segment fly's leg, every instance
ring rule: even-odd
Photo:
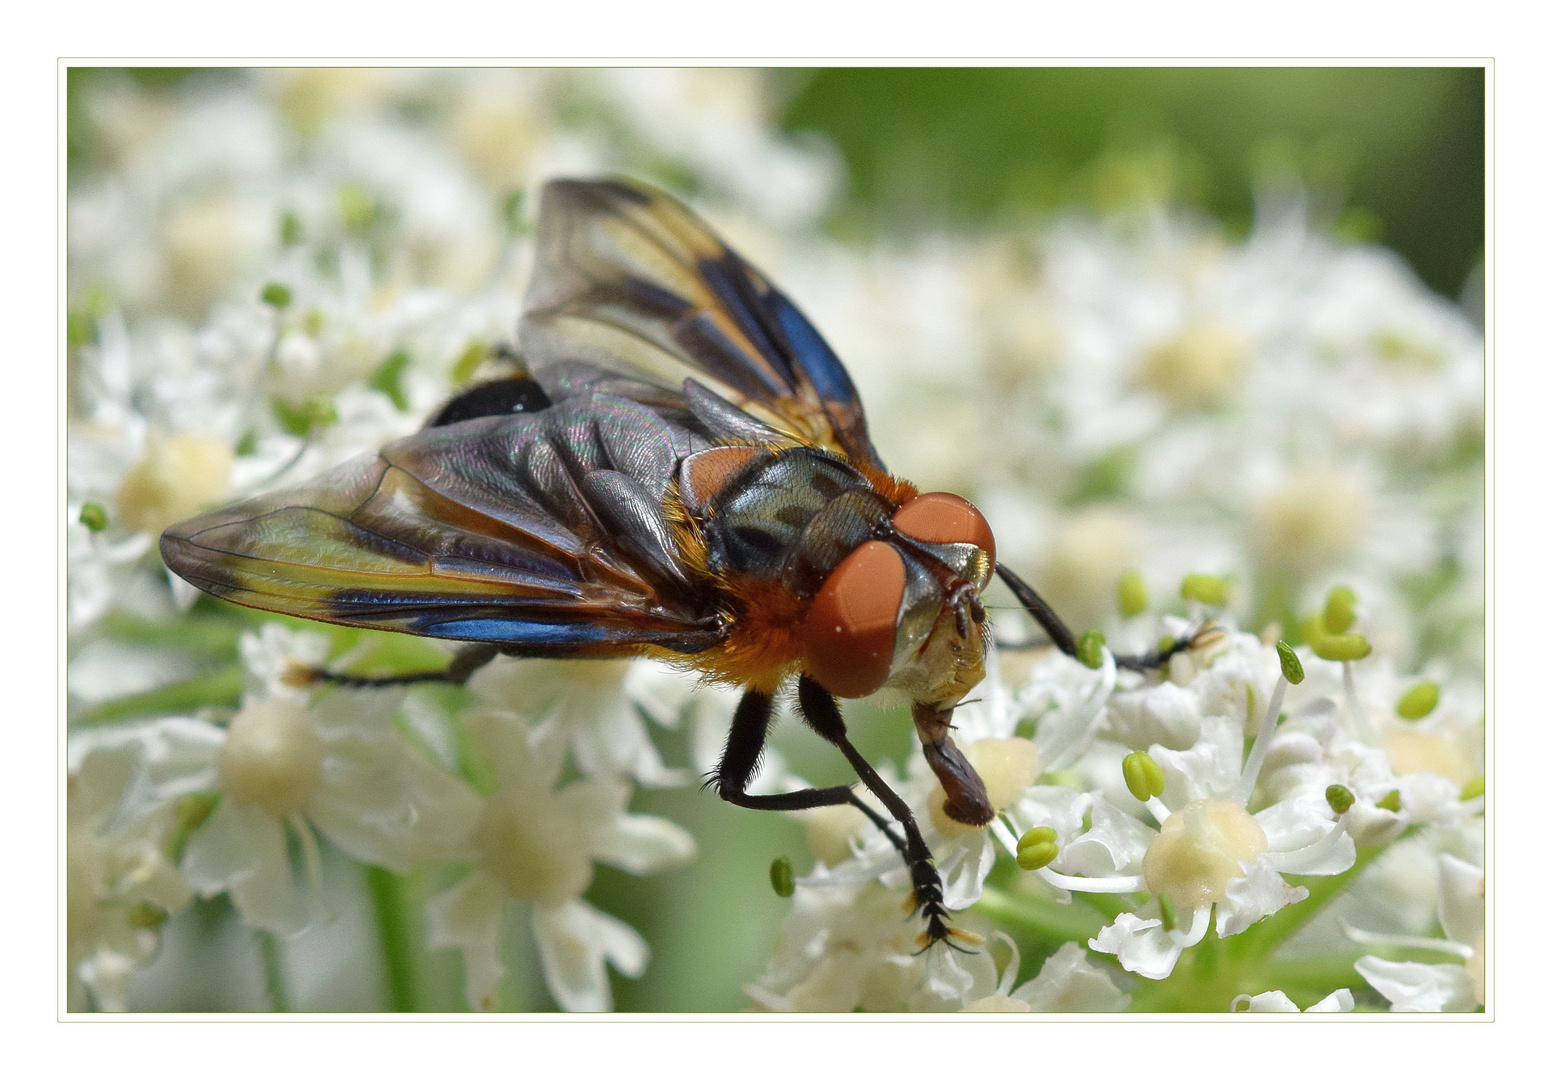
[[[1069,656],[1077,656],[1077,640],[1072,631],[1035,590],[1005,566],[1000,564],[996,568],[997,574],[1008,586],[1025,610],[1043,629],[1056,647]],[[1118,667],[1138,671],[1156,670],[1166,665],[1173,656],[1186,651],[1200,644],[1218,630],[1210,621],[1200,627],[1190,635],[1174,642],[1167,648],[1136,656],[1116,656],[1115,661]]]
[[[439,671],[420,672],[388,676],[359,676],[332,672],[319,668],[303,669],[298,680],[304,684],[326,683],[354,688],[376,688],[431,683],[462,685],[478,670],[494,659],[499,650],[495,644],[476,643],[462,647],[454,656],[446,668]]]
[[[705,786],[714,789],[721,798],[736,805],[754,809],[786,811],[850,803],[857,806],[881,824],[887,824],[856,797],[848,785],[764,795],[750,794],[746,790],[762,756],[774,702],[770,695],[751,690],[745,693],[736,710],[723,755],[715,772],[709,777]]]
[[[929,946],[957,934],[945,924],[948,914],[943,902],[942,881],[933,863],[933,857],[908,806],[885,782],[848,739],[844,722],[835,698],[816,681],[805,675],[800,678],[798,700],[800,713],[807,724],[821,736],[841,750],[862,781],[885,806],[900,825],[905,835],[904,844],[896,843],[911,872],[914,908],[926,919],[925,944]],[[895,837],[886,829],[892,841]]]
[[[879,828],[908,863],[912,862],[912,842],[898,838],[889,822],[868,805],[847,785],[764,795],[750,794],[745,790],[758,766],[764,747],[774,703],[770,695],[752,690],[745,693],[736,710],[722,758],[706,785],[715,789],[721,798],[736,805],[754,809],[786,811],[845,804],[854,805]],[[915,834],[915,849],[931,859],[912,822],[908,832]],[[909,821],[909,811],[900,803]]]

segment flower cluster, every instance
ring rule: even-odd
[[[861,811],[845,805],[789,815],[810,849],[771,949],[758,955],[725,919],[749,1007],[779,1011],[1472,1010],[1485,1004],[1483,337],[1454,305],[1427,292],[1391,252],[1322,234],[1295,195],[1266,195],[1247,238],[1146,200],[1106,216],[1073,213],[996,235],[939,234],[858,247],[819,230],[842,177],[826,147],[775,133],[769,85],[757,71],[318,70],[196,73],[169,89],[100,70],[73,91],[69,247],[67,958],[73,1008],[154,1007],[144,978],[157,966],[201,963],[199,927],[223,919],[257,938],[271,1008],[285,1005],[285,942],[350,922],[361,897],[331,878],[331,866],[367,867],[377,926],[365,948],[316,962],[381,965],[396,1007],[413,1007],[428,958],[446,958],[468,1007],[612,1008],[611,974],[642,976],[657,942],[651,912],[610,908],[607,868],[644,876],[692,861],[702,819],[638,811],[719,803],[661,801],[715,769],[738,694],[649,661],[493,661],[461,688],[345,688],[308,681],[312,668],[387,675],[443,666],[448,654],[423,642],[271,619],[201,599],[158,561],[159,531],[198,510],[309,477],[410,431],[512,339],[532,257],[532,194],[550,177],[632,171],[683,189],[726,237],[798,301],[848,364],[883,459],[921,487],[960,490],[988,514],[1000,551],[1089,642],[1080,659],[1035,646],[1003,594],[987,595],[1002,646],[954,720],[953,739],[983,779],[997,818],[975,829],[945,815],[943,790],[918,750],[875,763],[922,824],[955,926],[982,943],[922,950],[899,853]],[[767,751],[751,792],[807,788],[796,738]],[[1212,624],[1161,672],[1138,673],[1115,661]]]

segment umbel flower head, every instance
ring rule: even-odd
[[[188,904],[193,894],[176,869],[175,840],[183,823],[172,803],[136,817],[122,812],[127,793],[141,779],[141,740],[116,731],[73,742],[66,789],[67,823],[67,909],[66,932],[72,1008],[82,1007],[84,994],[96,1008],[111,1012],[127,1010],[130,975],[157,952],[162,924]],[[179,720],[160,724],[171,745]]]
[[[473,1008],[494,1009],[502,973],[501,940],[509,903],[519,902],[528,909],[548,988],[559,1005],[571,1011],[604,1011],[613,1005],[604,963],[631,977],[640,976],[648,960],[647,944],[633,928],[581,899],[593,877],[595,860],[638,874],[678,865],[694,857],[695,842],[683,829],[661,818],[626,813],[631,786],[620,778],[581,779],[557,787],[566,748],[565,731],[555,727],[536,729],[512,714],[482,708],[467,719],[471,736],[491,769],[493,785],[467,826],[465,842],[475,866],[458,885],[431,900],[427,909],[432,947],[459,949],[463,954],[467,995]]]

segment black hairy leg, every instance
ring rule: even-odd
[[[926,920],[925,944],[930,945],[963,934],[946,926],[948,914],[943,902],[942,882],[933,862],[933,857],[907,804],[885,782],[849,740],[843,718],[835,697],[815,680],[805,674],[800,678],[798,690],[799,712],[807,725],[842,752],[865,785],[884,805],[899,824],[905,835],[904,844],[896,843],[911,873],[914,909]],[[892,841],[895,837],[886,829]]]
[[[908,807],[884,782],[846,738],[845,729],[833,697],[805,676],[799,685],[799,708],[805,722],[824,738],[841,749],[870,790],[881,799],[904,831],[903,841],[886,820],[856,794],[848,784],[765,795],[750,794],[745,790],[757,767],[762,754],[774,706],[772,696],[753,690],[747,691],[737,707],[721,761],[707,783],[726,801],[747,808],[786,811],[845,804],[857,806],[885,835],[911,868],[915,906],[929,922],[925,936],[928,944],[947,939],[953,933],[945,924],[941,880],[933,866],[931,855]]]
[[[1065,623],[1034,589],[1004,565],[1000,564],[995,568],[998,575],[1014,594],[1024,609],[1048,635],[1052,644],[1069,656],[1077,656],[1077,638]],[[1197,628],[1193,633],[1173,642],[1166,649],[1157,649],[1144,654],[1114,657],[1117,667],[1137,671],[1158,670],[1167,664],[1172,657],[1202,644],[1218,630],[1209,622]]]

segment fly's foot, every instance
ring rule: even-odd
[[[1175,655],[1212,645],[1224,636],[1225,631],[1214,622],[1208,620],[1189,634],[1178,639],[1170,640],[1159,648],[1143,655],[1115,657],[1117,667],[1140,672],[1152,671],[1163,669]]]
[[[904,906],[908,912],[921,915],[926,920],[926,927],[915,941],[922,952],[941,942],[960,952],[971,951],[954,942],[960,942],[972,948],[984,942],[982,936],[947,924],[949,914],[943,902],[941,880],[931,861],[913,861],[912,868],[913,889]]]

